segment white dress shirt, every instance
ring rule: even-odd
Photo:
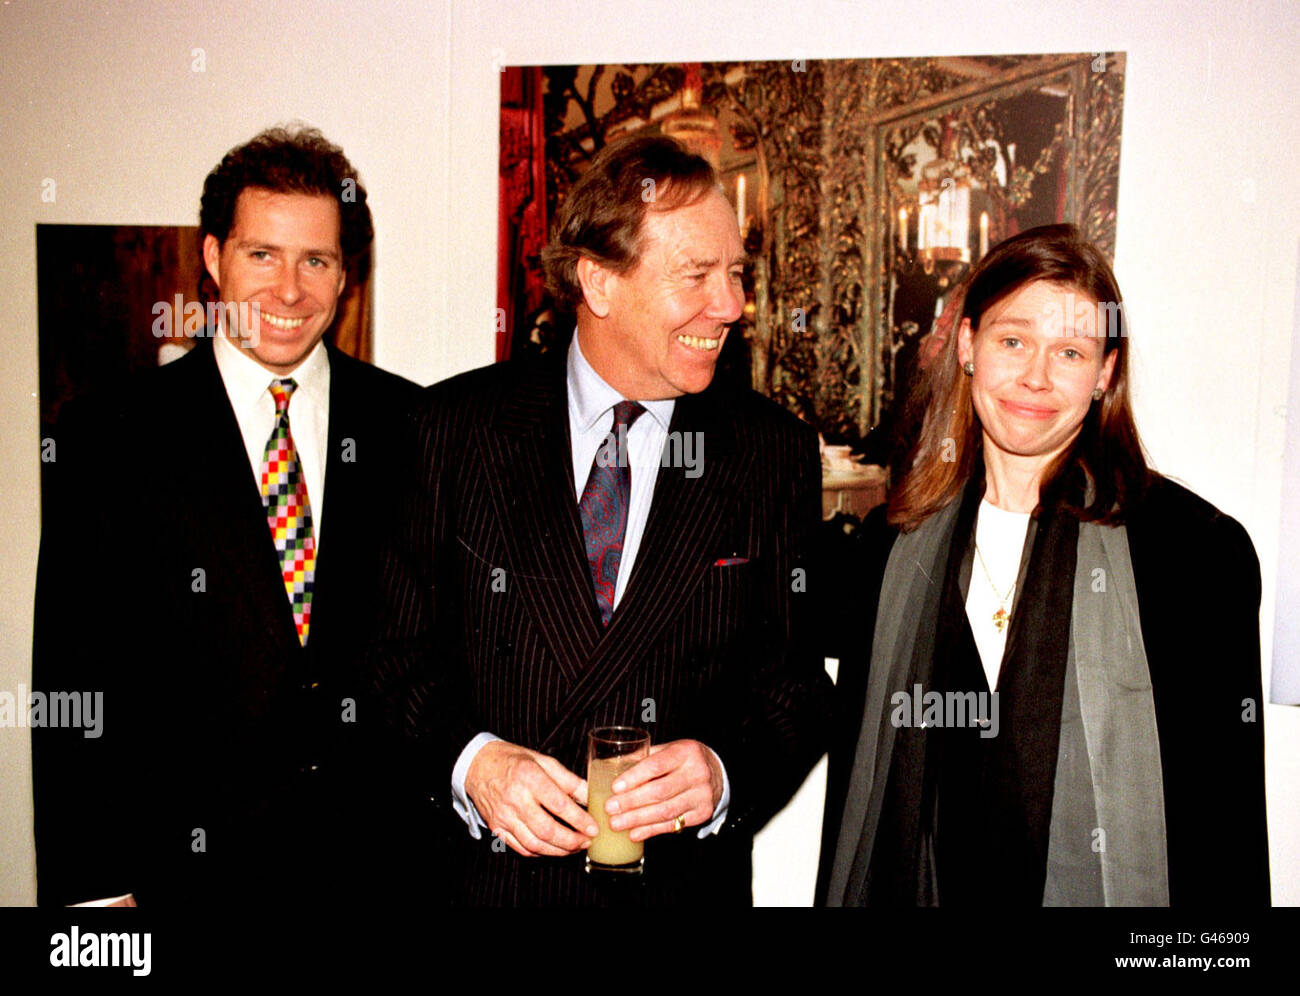
[[[627,430],[627,456],[631,480],[627,522],[613,602],[616,611],[632,573],[653,498],[655,484],[676,400],[638,401],[646,409]],[[567,358],[566,379],[575,504],[580,500],[597,453],[612,431],[614,407],[626,398],[601,378],[582,354],[575,330]],[[484,731],[473,738],[459,756],[452,772],[453,808],[467,824],[472,836],[478,840],[485,825],[465,790],[465,781],[473,758],[485,744],[501,738]],[[711,821],[700,827],[698,837],[718,832],[724,822],[730,800],[729,780],[722,762],[714,751],[723,775],[723,791]]]
[[[297,385],[288,405],[290,429],[298,454],[308,494],[317,557],[321,548],[323,516],[323,496],[328,439],[330,370],[327,350],[321,341],[291,373],[276,375],[260,365],[243,348],[232,343],[222,334],[214,337],[214,356],[245,445],[252,474],[259,487],[265,448],[276,421],[275,402],[269,389],[273,381],[292,377]]]

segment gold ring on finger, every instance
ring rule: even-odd
[[[683,814],[676,817],[673,822],[673,833],[680,833],[686,827],[686,816]]]

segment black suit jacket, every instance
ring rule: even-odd
[[[416,385],[331,350],[327,466],[309,642],[299,645],[255,478],[208,340],[172,365],[144,372],[109,394],[65,406],[49,476],[37,590],[33,686],[38,689],[103,691],[102,736],[87,740],[80,730],[35,730],[34,747],[39,900],[59,904],[134,892],[140,902],[300,901],[380,895],[394,882],[389,862],[408,826],[398,815],[382,848],[366,822],[395,809],[371,767],[379,747],[370,687],[356,666],[356,648],[369,619],[381,531],[396,461],[392,435]]]
[[[397,710],[420,759],[422,783],[437,801],[448,802],[453,762],[472,737],[483,730],[551,755],[585,777],[585,735],[594,725],[645,725],[656,743],[691,737],[712,747],[726,764],[732,795],[729,816],[720,834],[700,841],[693,830],[647,842],[645,875],[616,883],[583,874],[583,857],[524,859],[487,838],[475,844],[461,824],[453,835],[461,849],[460,901],[477,905],[596,904],[749,904],[752,836],[788,799],[822,751],[830,685],[806,627],[814,579],[806,577],[805,553],[818,515],[820,472],[813,430],[751,391],[729,393],[719,386],[677,400],[670,431],[703,433],[703,474],[691,479],[682,467],[661,467],[644,535],[625,593],[607,628],[600,625],[573,487],[564,366],[553,361],[507,363],[471,372],[428,389],[413,424],[417,462],[386,568],[388,616],[380,656]]]
[[[1142,633],[1152,684],[1162,767],[1171,905],[1206,907],[1268,905],[1270,894],[1264,775],[1263,705],[1259,645],[1260,573],[1254,547],[1241,524],[1181,486],[1157,475],[1145,495],[1128,509],[1126,527],[1137,590]],[[885,523],[883,507],[866,520],[856,543],[862,586],[855,594],[859,619],[863,606],[870,606],[867,629],[859,628],[834,648],[841,655],[818,884],[818,904],[824,904],[860,729],[880,586],[896,532]],[[1022,788],[1051,796],[1051,782]],[[978,654],[970,643],[971,667],[979,668]],[[968,626],[963,613],[954,625]]]

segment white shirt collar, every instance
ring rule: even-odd
[[[328,353],[322,340],[313,349],[295,369],[288,374],[278,375],[266,369],[242,348],[232,343],[221,333],[214,336],[214,357],[233,408],[237,411],[244,411],[259,401],[274,380],[292,378],[298,384],[294,397],[303,395],[313,407],[328,411],[329,369]]]
[[[596,422],[611,411],[615,405],[624,400],[638,401],[666,432],[669,427],[676,399],[647,401],[639,399],[626,399],[597,373],[582,353],[575,329],[567,359],[567,382],[570,408],[578,424],[584,432],[592,429]]]

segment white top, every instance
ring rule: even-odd
[[[1009,618],[1015,599],[1015,589],[1031,513],[1008,512],[983,499],[979,508],[976,525],[976,550],[966,602],[966,611],[990,690],[996,690],[1010,624]],[[1007,624],[999,632],[993,617],[1000,607],[1008,613]]]

